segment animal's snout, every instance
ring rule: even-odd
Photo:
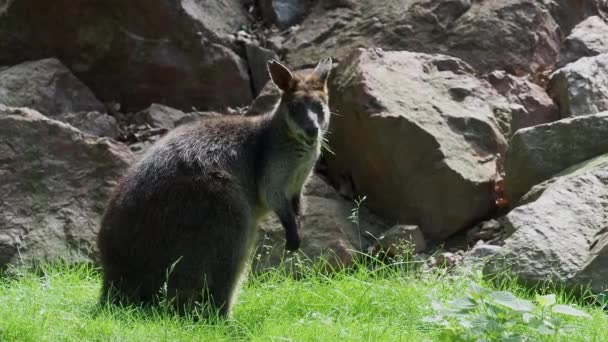
[[[318,127],[314,126],[308,126],[310,127],[306,127],[305,130],[306,135],[310,137],[315,137],[318,135],[319,131]]]

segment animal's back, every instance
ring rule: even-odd
[[[104,269],[104,292],[108,295],[110,286],[117,288],[120,295],[126,296],[129,302],[152,302],[167,278],[167,270],[176,262],[173,272],[168,278],[168,289],[181,289],[176,297],[204,299],[193,292],[207,286],[217,301],[230,301],[229,295],[239,276],[252,241],[257,199],[256,164],[261,147],[265,121],[260,118],[226,118],[209,119],[178,128],[159,141],[129,172],[120,182],[110,200],[103,218],[99,238],[99,243]]]

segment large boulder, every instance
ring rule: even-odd
[[[13,108],[0,105],[0,191],[2,195],[0,206],[0,267],[28,261],[66,257],[76,261],[96,257],[96,237],[105,201],[115,182],[124,172],[133,159],[128,147],[105,138],[99,138],[84,134],[69,125],[50,119],[35,111],[24,108]]]
[[[577,117],[561,120],[547,124],[520,130],[511,138],[506,157],[505,168],[505,185],[506,195],[513,204],[518,200],[535,185],[544,181],[567,168],[583,161],[608,152],[608,111],[597,114]]]
[[[598,16],[593,16],[588,18],[575,27],[569,36],[565,40],[562,46],[560,54],[560,64],[562,66],[575,61],[583,57],[588,57],[597,55],[603,53],[608,53],[608,24],[605,20]]]
[[[512,235],[506,239],[504,247],[485,267],[486,273],[500,272],[506,268],[524,282],[537,283],[552,281],[556,284],[571,287],[585,287],[589,285],[592,291],[599,293],[608,288],[608,233],[606,215],[608,211],[608,154],[582,163],[571,168],[533,189],[535,193],[531,202],[516,208],[507,215],[504,221]]]
[[[346,266],[352,265],[358,253],[364,252],[370,247],[386,228],[383,222],[372,214],[363,206],[357,207],[356,203],[345,200],[319,176],[313,175],[304,190],[304,212],[301,222],[303,235],[301,248],[297,253],[285,252],[284,247],[284,230],[276,216],[271,215],[261,224],[256,253],[252,264],[254,272],[260,272],[279,265],[281,261],[292,260],[313,263],[322,258],[333,268],[337,269]]]
[[[559,119],[559,111],[556,105],[551,98],[543,88],[536,84],[531,82],[528,78],[514,76],[509,74],[504,71],[495,71],[486,75],[486,79],[494,86],[497,91],[508,99],[511,103],[517,105],[513,107],[513,115],[511,123],[511,132],[513,133],[519,129],[551,122]]]
[[[544,3],[549,9],[559,26],[563,36],[569,35],[575,26],[590,16],[598,16],[604,18],[608,18],[608,2],[605,0],[545,0]]]
[[[582,58],[554,72],[551,76],[549,87],[549,92],[559,106],[560,110],[560,114],[562,118],[582,115],[593,114],[608,110],[608,53],[604,53],[596,56]]]
[[[386,52],[379,50],[360,50],[339,66],[330,87],[330,107],[335,114],[330,124],[329,146],[334,153],[326,153],[331,178],[335,183],[352,182],[356,194],[367,196],[367,203],[374,212],[403,224],[418,225],[427,238],[444,238],[488,215],[494,209],[493,184],[496,174],[496,154],[505,152],[510,117],[509,104],[490,84],[475,77],[470,67],[459,59],[447,56],[405,52]]]
[[[41,60],[25,62],[0,71],[0,104],[15,107],[28,107],[50,117],[58,116],[63,114],[83,111],[87,112],[94,111],[105,112],[105,107],[86,86],[69,71],[59,60],[51,58]]]
[[[506,70],[512,73],[521,74],[551,69],[557,60],[561,41],[558,25],[544,3],[536,0],[473,1],[465,0],[448,0],[444,1],[414,0],[386,1],[380,6],[377,1],[362,0],[350,9],[340,8],[328,10],[320,2],[301,24],[299,28],[286,35],[282,46],[288,49],[287,60],[293,66],[313,65],[320,58],[328,55],[338,61],[342,60],[357,47],[381,47],[388,50],[403,50],[430,53],[444,53],[461,58],[481,72],[489,72],[495,70]]]
[[[97,0],[81,2],[76,6],[69,0],[51,1],[21,0],[5,2],[0,8],[0,65],[12,65],[23,61],[55,56],[63,62],[104,101],[117,101],[125,111],[137,111],[155,102],[186,110],[194,106],[201,109],[246,105],[253,99],[245,60],[232,50],[232,34],[248,22],[245,10],[240,0],[189,0],[169,1],[157,0],[103,1]]]

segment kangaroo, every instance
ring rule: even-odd
[[[180,312],[193,312],[202,307],[225,318],[229,316],[241,281],[253,252],[259,222],[271,212],[275,212],[285,230],[285,249],[292,251],[299,249],[301,238],[299,220],[302,209],[302,189],[309,176],[320,153],[322,139],[329,125],[329,117],[327,81],[332,67],[331,58],[323,58],[309,75],[297,77],[278,61],[270,60],[267,65],[271,80],[282,91],[281,100],[273,111],[254,117],[222,117],[205,119],[178,127],[159,140],[119,181],[109,199],[103,215],[97,240],[103,273],[102,299],[125,304],[158,304],[161,287]]]

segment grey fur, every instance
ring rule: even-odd
[[[156,143],[120,181],[107,204],[98,238],[103,270],[102,298],[129,304],[150,304],[156,302],[165,281],[168,294],[180,312],[189,312],[201,303],[225,316],[229,315],[240,281],[252,252],[260,220],[272,211],[277,214],[286,230],[286,249],[298,250],[300,242],[298,218],[300,214],[301,191],[320,153],[321,140],[330,120],[326,94],[319,90],[319,80],[325,86],[332,60],[324,59],[319,63],[320,67],[305,80],[295,80],[291,74],[282,81],[295,85],[294,89],[285,90],[279,105],[274,112],[258,117],[223,117],[206,119],[176,128]],[[272,61],[268,64],[273,79],[280,77],[273,73],[279,63]],[[167,278],[167,272],[174,263],[174,269]]]

